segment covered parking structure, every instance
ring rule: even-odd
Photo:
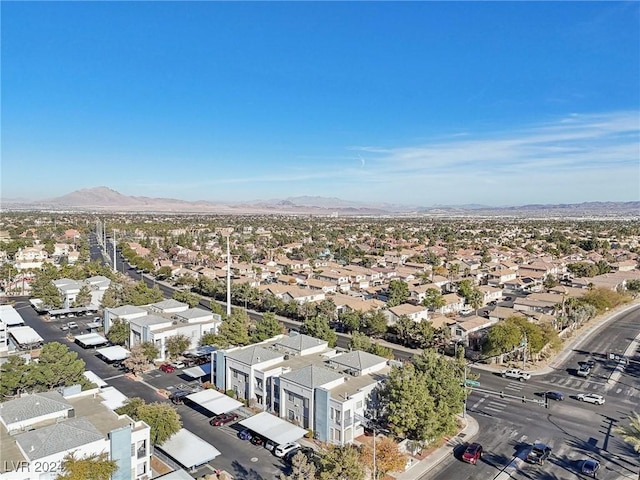
[[[75,342],[85,349],[88,348],[95,347],[109,343],[109,341],[103,336],[97,333],[91,333],[75,336]]]
[[[95,313],[98,311],[98,307],[90,305],[85,307],[74,307],[59,309],[51,309],[47,311],[51,319],[55,319],[67,317],[83,316],[83,315]]]
[[[243,403],[213,389],[205,389],[201,391],[187,395],[187,399],[205,409],[211,412],[215,415],[226,413],[237,409],[244,405]]]
[[[304,429],[292,424],[281,418],[266,412],[262,412],[239,422],[239,424],[253,432],[254,432],[278,445],[296,441],[303,437],[308,432]]]
[[[116,345],[103,348],[97,350],[97,354],[101,356],[109,362],[113,362],[120,361],[125,359],[129,356],[130,352],[122,346]]]
[[[32,327],[26,326],[20,326],[7,329],[7,332],[14,345],[19,349],[23,350],[42,347],[44,340]]]
[[[211,374],[211,363],[201,365],[188,368],[183,370],[183,374],[193,378],[200,378],[204,376],[207,376]]]
[[[188,430],[183,428],[173,435],[160,446],[156,447],[171,458],[187,469],[192,470],[215,459],[220,453],[216,448]]]

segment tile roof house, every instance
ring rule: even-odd
[[[420,305],[415,305],[407,303],[388,308],[384,313],[388,321],[388,325],[394,325],[400,318],[404,316],[417,323],[429,319],[429,312],[428,308]]]

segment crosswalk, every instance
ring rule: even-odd
[[[583,392],[597,393],[609,395],[613,395],[618,399],[624,402],[635,404],[640,403],[640,385],[637,381],[628,384],[623,381],[619,381],[613,384],[607,384],[606,379],[600,378],[592,378],[584,379],[567,376],[561,376],[551,376],[545,379],[545,383],[552,385],[561,391],[563,388]]]

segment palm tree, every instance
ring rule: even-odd
[[[633,447],[635,451],[640,453],[640,413],[635,413],[629,417],[630,423],[628,426],[620,426],[615,428],[614,431],[622,436],[622,439]]]

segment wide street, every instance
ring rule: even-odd
[[[473,369],[473,373],[479,375],[480,386],[468,397],[468,412],[479,422],[480,432],[473,440],[483,445],[485,454],[475,467],[459,460],[460,448],[452,453],[452,457],[424,476],[423,480],[548,479],[571,479],[587,478],[580,473],[583,459],[593,458],[602,463],[598,478],[608,480],[637,479],[640,467],[638,455],[611,430],[640,405],[640,353],[636,344],[625,370],[615,383],[606,384],[617,363],[608,360],[607,352],[623,353],[640,331],[640,307],[618,316],[612,322],[601,328],[571,352],[567,359],[552,373],[536,376],[525,382],[504,379],[488,370]],[[542,466],[526,464],[522,460],[533,442],[543,442],[553,449],[550,460]],[[549,401],[549,408],[530,402],[523,403],[522,398],[542,400],[541,392],[558,391],[566,395],[565,401]],[[575,397],[580,393],[597,393],[605,396],[606,403],[602,406],[579,402]],[[593,359],[597,361],[592,374],[587,378],[577,377],[575,373],[578,362]]]

